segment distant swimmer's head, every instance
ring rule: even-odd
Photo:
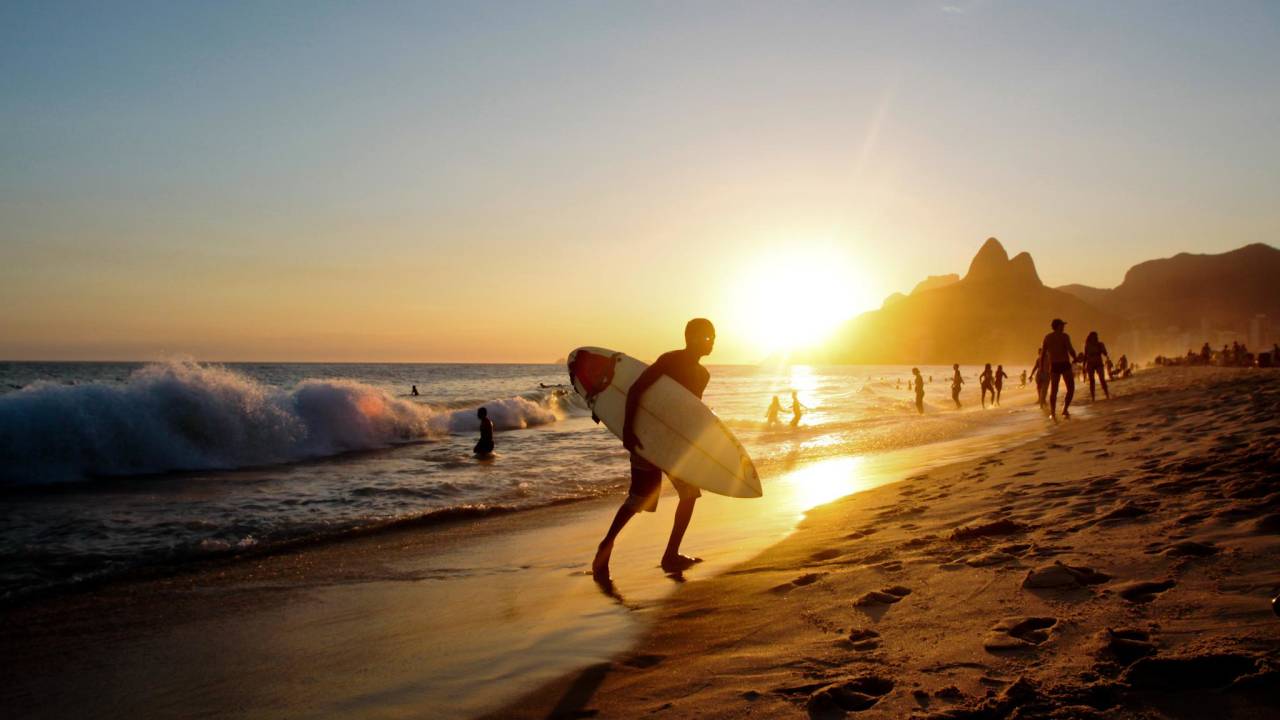
[[[1059,318],[1054,318],[1051,323],[1051,328],[1056,331],[1063,329],[1066,323],[1065,321]]]
[[[487,408],[481,406],[477,411],[477,417],[484,420],[487,416]]]
[[[705,318],[695,318],[688,322],[684,331],[685,336],[686,348],[694,351],[701,356],[709,355],[714,347],[715,331],[713,324]]]

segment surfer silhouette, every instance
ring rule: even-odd
[[[634,420],[643,393],[664,375],[669,376],[700,399],[710,378],[710,372],[700,364],[700,358],[710,354],[714,346],[715,330],[711,322],[700,317],[689,321],[685,329],[685,348],[665,353],[639,375],[630,387],[626,400],[623,436],[624,447],[630,451],[631,482],[627,497],[619,508],[612,523],[600,544],[592,564],[592,575],[598,582],[607,583],[610,577],[608,566],[615,540],[630,519],[639,511],[655,511],[661,487],[662,471],[637,454],[644,447],[635,435]],[[661,561],[663,571],[677,573],[702,560],[680,554],[679,549],[701,490],[676,478],[669,478],[679,497],[670,537]]]
[[[781,424],[779,416],[782,409],[778,396],[774,395],[767,412],[767,425],[771,427]]]
[[[495,447],[493,436],[493,426],[492,422],[487,415],[487,408],[482,407],[477,410],[477,415],[480,420],[480,438],[474,447],[473,451],[476,457],[483,458],[492,455]]]

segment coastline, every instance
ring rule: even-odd
[[[1005,422],[993,414],[990,434],[866,456],[834,457],[818,452],[814,462],[789,461],[776,468],[766,503],[705,496],[685,545],[706,559],[685,578],[665,578],[654,566],[669,527],[674,498],[663,498],[658,514],[638,518],[620,543],[613,568],[620,594],[605,598],[585,571],[590,552],[620,499],[611,497],[428,527],[402,527],[345,540],[239,558],[209,561],[173,574],[112,581],[8,609],[0,637],[8,683],[3,702],[24,717],[74,717],[90,706],[105,716],[256,716],[287,715],[385,717],[430,710],[437,717],[469,717],[489,712],[544,683],[626,652],[673,592],[728,571],[787,536],[807,511],[838,496],[901,479],[918,463],[940,465],[989,452],[1040,428],[1032,413],[1011,410]]]
[[[1145,372],[1115,386],[1114,400],[1094,405],[1092,416],[1060,424],[1044,438],[836,500],[812,511],[793,534],[723,575],[685,586],[667,602],[633,650],[544,686],[487,718],[770,716],[990,718],[1016,717],[1255,717],[1280,705],[1280,622],[1271,612],[1270,599],[1280,587],[1280,492],[1268,475],[1280,464],[1277,442],[1280,375],[1272,371],[1190,368]]]

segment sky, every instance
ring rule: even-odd
[[[1274,2],[518,2],[492,3],[156,2],[78,3],[16,0],[0,4],[0,359],[152,359],[182,354],[204,360],[553,362],[582,344],[613,347],[645,359],[679,345],[685,320],[704,315],[718,324],[716,362],[755,362],[772,352],[819,341],[827,330],[932,274],[962,272],[987,236],[1033,255],[1045,283],[1113,287],[1134,263],[1181,252],[1220,252],[1280,236],[1280,9]]]

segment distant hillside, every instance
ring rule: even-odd
[[[832,362],[937,364],[999,362],[1030,364],[1052,318],[1061,317],[1069,322],[1068,331],[1080,347],[1088,330],[1099,330],[1105,338],[1118,332],[1123,326],[1121,319],[1088,303],[1072,294],[1042,285],[1033,260],[1025,251],[1010,259],[1000,242],[992,237],[983,244],[963,278],[951,281],[947,275],[925,281],[909,296],[895,295],[880,309],[856,317],[836,335],[824,359]]]
[[[1273,323],[1280,320],[1280,250],[1265,244],[1255,243],[1229,252],[1215,255],[1182,253],[1170,258],[1147,261],[1134,266],[1127,272],[1121,286],[1108,290],[1070,284],[1059,289],[1098,306],[1107,308],[1119,314],[1135,327],[1162,330],[1171,328],[1198,333],[1202,328],[1229,329],[1244,332],[1250,320],[1258,313],[1266,313]]]

